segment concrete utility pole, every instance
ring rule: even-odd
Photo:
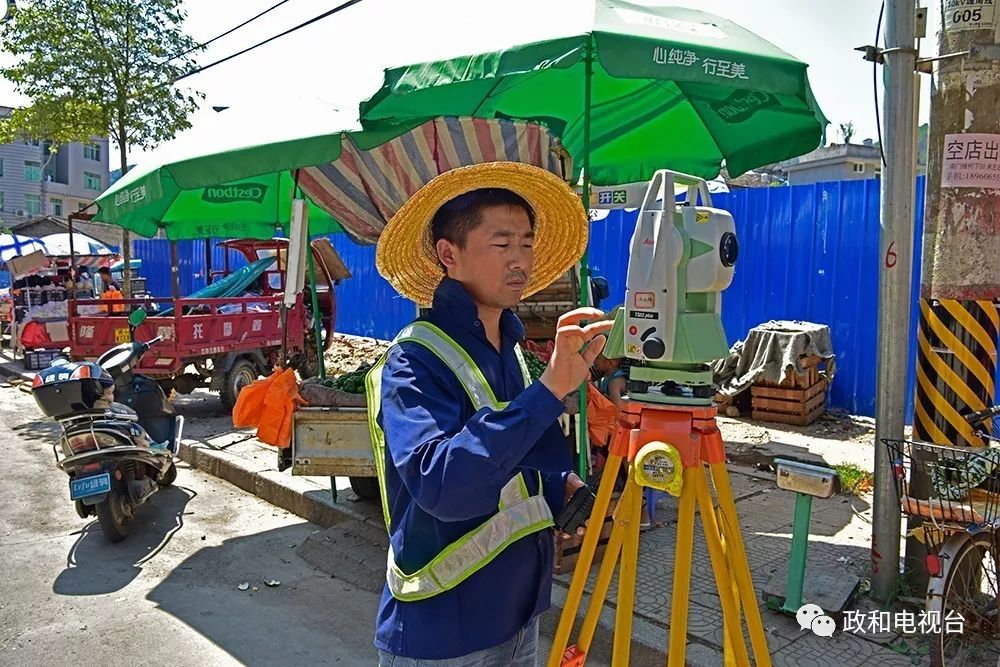
[[[1000,8],[995,0],[945,0],[932,90],[926,204],[917,360],[917,385],[914,424],[914,438],[944,444],[981,447],[982,443],[962,417],[966,414],[992,405],[995,396],[996,344],[999,319],[994,302],[1000,295],[1000,109],[1000,62],[995,31],[1000,27]],[[926,580],[923,545],[912,539],[907,542],[906,563],[916,587]],[[913,480],[927,488],[927,480]]]
[[[885,87],[883,144],[885,163],[882,176],[881,209],[878,345],[875,469],[872,550],[872,587],[877,598],[887,600],[896,590],[899,563],[900,515],[888,453],[881,443],[882,438],[902,439],[905,419],[905,389],[909,353],[906,332],[910,316],[915,180],[915,37],[916,15],[915,0],[887,0],[885,7],[884,83]]]

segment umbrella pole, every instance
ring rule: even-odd
[[[205,284],[207,288],[211,283],[211,278],[213,269],[212,264],[212,239],[206,237],[205,242]]]
[[[585,57],[583,148],[583,179],[581,196],[584,209],[589,218],[590,184],[590,156],[592,85],[593,55],[593,36],[588,34]],[[586,380],[579,390],[579,421],[577,427],[578,451],[578,473],[582,479],[587,480],[589,468],[589,432],[587,426],[587,392]],[[586,249],[580,261],[580,283],[579,302],[580,306],[590,306],[588,254]]]

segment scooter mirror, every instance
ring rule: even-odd
[[[129,324],[133,327],[137,327],[143,323],[147,317],[147,313],[143,308],[139,308],[130,314],[128,320]]]

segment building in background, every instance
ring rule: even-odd
[[[859,180],[881,178],[881,155],[879,146],[867,139],[864,144],[833,144],[819,148],[802,156],[780,163],[780,167],[787,175],[787,181],[790,186],[820,182]]]
[[[0,145],[0,216],[5,226],[44,216],[63,218],[87,205],[109,186],[109,139],[97,138],[87,143],[73,143],[62,146],[53,154],[45,142],[20,142]],[[9,114],[13,108],[0,106],[0,116]]]

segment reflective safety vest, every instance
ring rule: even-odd
[[[415,601],[428,598],[453,588],[497,557],[505,548],[518,539],[553,526],[552,514],[542,494],[542,480],[539,472],[537,495],[530,495],[522,474],[518,473],[501,490],[496,514],[446,547],[423,567],[412,573],[405,573],[396,565],[391,545],[388,554],[387,583],[393,597],[402,601]],[[497,400],[484,375],[467,352],[436,326],[426,322],[415,322],[404,328],[393,341],[390,348],[403,342],[412,342],[424,346],[450,368],[464,388],[476,410],[482,409],[501,410],[508,404]],[[385,523],[388,531],[391,523],[385,476],[386,455],[384,434],[377,422],[381,404],[381,377],[388,351],[366,375],[367,413]],[[526,388],[532,382],[520,347],[514,347]]]

